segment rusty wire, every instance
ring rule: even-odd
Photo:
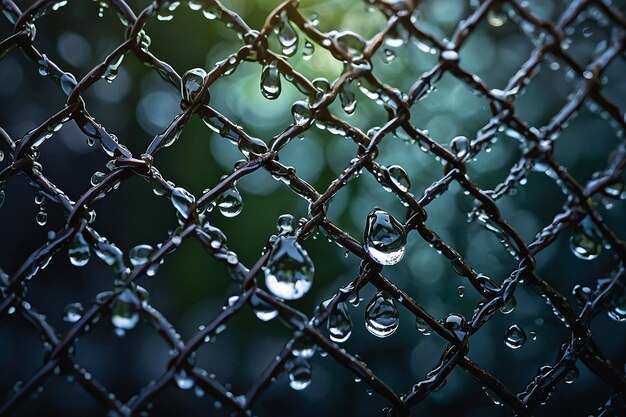
[[[246,394],[237,397],[203,370],[190,365],[188,359],[217,328],[226,323],[255,296],[275,308],[296,335],[303,334],[389,403],[388,415],[410,415],[413,407],[445,382],[454,367],[465,369],[498,397],[515,415],[530,415],[579,360],[612,390],[607,407],[622,410],[626,384],[624,376],[601,354],[589,330],[591,319],[623,291],[625,282],[626,246],[599,216],[590,199],[621,179],[626,160],[626,147],[622,139],[610,157],[605,171],[585,184],[578,183],[552,156],[554,135],[559,133],[586,101],[594,101],[622,131],[626,128],[623,111],[602,93],[602,71],[625,51],[626,19],[609,0],[574,0],[556,22],[541,20],[515,0],[479,2],[470,16],[459,23],[451,40],[445,43],[418,28],[410,17],[416,5],[412,0],[392,2],[372,0],[371,5],[380,9],[388,18],[385,29],[367,41],[361,57],[352,56],[327,33],[321,32],[300,13],[297,0],[285,1],[269,14],[260,32],[253,31],[239,16],[214,0],[196,2],[219,13],[220,19],[245,40],[243,47],[208,71],[201,92],[190,102],[184,103],[183,110],[140,156],[134,155],[89,114],[81,95],[105,74],[107,67],[122,55],[132,54],[179,89],[182,76],[146,48],[144,24],[170,2],[156,0],[138,14],[123,0],[107,1],[127,22],[124,42],[71,88],[65,107],[18,140],[0,129],[0,145],[12,162],[0,174],[0,184],[18,173],[26,176],[52,201],[66,210],[67,223],[52,239],[30,255],[9,278],[0,303],[0,318],[6,320],[16,313],[25,317],[51,346],[41,367],[0,405],[0,416],[9,414],[58,370],[73,377],[114,416],[136,415],[184,369],[198,386],[238,413],[246,414],[292,357],[293,339],[289,341]],[[219,122],[222,136],[234,138],[248,160],[192,203],[179,232],[163,241],[147,263],[136,266],[118,280],[117,291],[130,286],[187,239],[196,239],[241,282],[241,296],[188,340],[184,341],[161,314],[150,305],[142,305],[142,314],[177,353],[161,377],[123,404],[73,360],[73,344],[100,316],[109,314],[114,296],[94,302],[65,334],[60,334],[24,299],[27,282],[48,259],[66,247],[77,233],[82,233],[93,250],[107,243],[89,223],[87,214],[92,204],[106,197],[116,185],[136,175],[145,178],[169,196],[173,188],[152,164],[154,155],[174,140],[194,114]],[[383,268],[372,260],[357,237],[350,236],[326,217],[329,202],[361,169],[388,179],[389,173],[376,162],[377,148],[386,136],[400,131],[446,163],[443,175],[418,198],[394,185],[393,190],[410,207],[404,224],[446,257],[484,298],[458,335],[432,316],[409,295],[383,276]],[[257,286],[256,277],[268,260],[269,251],[250,268],[233,261],[226,246],[214,248],[198,214],[239,179],[260,168],[283,180],[291,190],[311,203],[309,217],[299,225],[297,239],[304,240],[320,227],[334,241],[363,260],[357,279],[334,294],[325,308],[310,318]],[[386,292],[449,343],[438,366],[404,393],[394,392],[366,363],[342,349],[319,331],[335,307],[367,284]],[[498,379],[466,357],[471,336],[510,300],[521,281],[550,302],[571,330],[571,337],[558,354],[554,364],[536,377],[524,392],[517,395]],[[310,97],[312,116],[302,124],[295,123],[268,141],[258,141],[206,103],[212,83],[242,61],[276,62],[280,73]],[[425,225],[427,205],[443,194],[454,181],[479,202],[476,211],[487,215],[494,231],[498,230],[516,250],[517,266],[495,291],[484,286],[462,256]],[[580,312],[535,271],[535,256],[553,243],[563,231],[574,227],[585,218],[589,218],[618,258],[612,278],[600,282]],[[544,32],[545,37],[502,91],[493,90],[475,74],[465,70],[457,54],[473,31],[492,9],[505,4],[524,22]],[[489,100],[493,118],[475,134],[467,155],[457,156],[410,122],[410,106],[426,95],[444,73],[449,73]],[[88,137],[100,142],[115,163],[111,172],[74,202],[43,175],[36,160],[38,144],[51,129],[72,119]],[[319,191],[297,176],[295,170],[278,162],[279,150],[318,121],[331,125],[358,144],[358,154],[328,189]],[[522,181],[534,165],[545,164],[568,197],[561,213],[528,244],[502,217],[495,202]],[[528,84],[548,54],[560,58],[583,80],[564,106],[542,129],[533,129],[515,113],[514,102],[519,89]],[[311,40],[347,65],[343,73],[322,96],[312,82],[294,70],[285,58],[267,48],[267,40],[283,14]],[[437,50],[440,59],[434,68],[420,76],[409,90],[403,93],[373,76],[371,58],[386,38],[401,31]],[[480,189],[466,174],[466,162],[481,152],[503,126],[514,129],[523,137],[525,152],[504,181],[491,190]],[[388,121],[369,135],[332,114],[327,107],[337,99],[344,85],[356,79],[364,79],[387,100]],[[0,43],[0,57],[16,47],[36,65],[44,62],[50,77],[60,85],[66,73],[32,45],[37,18],[53,12],[61,2],[39,0],[23,12],[12,0],[2,0],[2,11],[14,25],[14,33]],[[587,66],[580,65],[562,46],[565,31],[586,8],[593,6],[602,12],[618,30],[606,49]]]

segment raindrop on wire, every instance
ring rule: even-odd
[[[527,338],[524,330],[517,324],[513,324],[506,330],[504,341],[507,346],[512,349],[517,349],[521,347],[525,343]]]
[[[133,266],[138,266],[144,264],[149,261],[150,256],[154,250],[152,246],[146,244],[142,244],[134,247],[128,252],[128,256],[130,261]]]
[[[312,113],[307,102],[300,100],[294,103],[291,110],[294,121],[296,125],[301,126],[306,124],[311,120]]]
[[[294,361],[288,374],[290,387],[295,390],[302,390],[306,388],[310,385],[312,376],[311,367],[309,363],[304,359],[299,359]]]
[[[287,14],[283,13],[280,17],[280,22],[275,28],[275,33],[277,34],[279,42],[280,43],[282,52],[287,56],[293,56],[297,50],[298,42],[298,36],[289,21]]]
[[[450,143],[450,147],[453,152],[458,158],[462,159],[467,156],[470,150],[470,142],[468,138],[464,136],[458,136],[453,138]]]
[[[395,305],[394,299],[386,292],[380,290],[372,299],[366,308],[365,315],[365,326],[370,333],[381,338],[388,337],[396,331],[399,325],[399,313]]]
[[[283,236],[279,236],[273,243],[270,251],[270,256],[266,267],[264,267],[265,281],[267,288],[277,297],[287,300],[293,300],[298,299],[305,295],[310,289],[312,284],[314,273],[314,266],[312,261],[307,253],[296,240],[295,237]]]
[[[280,73],[279,73],[276,61],[272,61],[264,66],[262,71],[260,85],[263,96],[269,100],[273,100],[278,98],[281,92],[281,86]]]
[[[242,210],[243,206],[243,201],[241,196],[235,185],[221,194],[217,201],[217,205],[222,215],[229,218],[237,216]]]
[[[408,192],[410,185],[410,180],[404,168],[398,165],[392,165],[387,168],[387,171],[392,182],[400,191],[404,192]]]
[[[90,248],[88,244],[81,233],[77,233],[72,239],[69,244],[68,249],[68,255],[71,263],[75,266],[84,266],[89,261],[91,252]]]
[[[172,190],[171,199],[172,203],[182,217],[186,219],[188,216],[189,207],[195,202],[195,197],[185,189],[181,187],[177,187]]]
[[[366,250],[373,260],[382,265],[392,265],[398,263],[404,256],[406,244],[406,233],[403,225],[391,215],[382,209],[376,208],[368,214],[364,237]]]
[[[191,103],[199,94],[203,86],[207,74],[205,70],[201,68],[194,68],[185,72],[181,79],[181,91],[182,99],[189,103]],[[204,104],[208,104],[209,100],[208,90],[203,99]]]
[[[352,332],[352,320],[347,307],[344,302],[340,302],[335,307],[335,308],[330,315],[328,321],[328,326],[329,336],[332,341],[339,343],[344,342],[349,339]]]
[[[117,295],[111,306],[111,322],[117,329],[128,330],[135,327],[139,320],[139,315],[140,301],[136,294],[131,289],[126,288]]]

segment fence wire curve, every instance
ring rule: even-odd
[[[622,57],[626,46],[626,16],[608,0],[573,0],[557,21],[542,20],[516,0],[476,1],[471,15],[459,22],[451,39],[444,42],[419,28],[412,17],[416,1],[368,1],[388,18],[384,29],[367,41],[354,34],[323,32],[299,11],[298,0],[284,1],[268,15],[261,30],[253,30],[241,17],[215,0],[189,0],[182,3],[215,17],[240,36],[243,46],[208,71],[182,75],[150,52],[146,21],[172,13],[182,2],[156,0],[137,13],[123,0],[109,0],[100,3],[118,13],[126,26],[124,42],[80,80],[51,61],[33,45],[38,18],[72,5],[69,1],[39,0],[23,11],[11,0],[2,0],[2,12],[14,27],[13,34],[0,42],[0,57],[17,48],[67,94],[66,106],[20,138],[13,138],[0,128],[0,147],[11,163],[0,172],[0,185],[17,175],[25,175],[49,203],[61,206],[67,215],[66,226],[30,255],[15,272],[1,275],[0,320],[21,314],[38,331],[47,347],[42,365],[0,403],[0,416],[13,413],[56,372],[69,375],[114,416],[138,415],[167,386],[189,380],[240,415],[251,415],[255,402],[290,365],[299,338],[306,337],[390,404],[384,415],[409,416],[416,405],[444,383],[453,368],[463,368],[494,394],[514,415],[527,416],[548,399],[555,388],[580,361],[610,388],[611,393],[602,409],[603,415],[625,415],[626,382],[623,373],[604,357],[589,330],[593,317],[612,307],[625,290],[626,246],[596,211],[592,197],[623,198],[623,174],[626,158],[624,110],[606,97],[602,71],[613,61]],[[311,318],[257,283],[276,248],[269,247],[253,266],[244,266],[227,246],[220,231],[208,222],[202,213],[244,176],[260,169],[267,170],[294,193],[310,202],[309,216],[282,234],[301,242],[319,229],[344,249],[363,260],[356,279],[336,292]],[[360,237],[352,236],[331,222],[326,214],[332,198],[362,171],[375,177],[382,186],[390,188],[408,207],[400,228],[418,235],[451,262],[455,270],[483,297],[470,319],[452,315],[440,322],[383,274],[384,268],[373,256]],[[340,347],[321,330],[353,295],[367,285],[387,293],[448,343],[438,366],[404,392],[396,392],[361,360]],[[553,364],[540,372],[519,394],[467,357],[470,339],[490,318],[511,301],[518,285],[525,285],[547,300],[572,334],[557,354]],[[133,299],[139,312],[176,353],[161,376],[124,403],[73,360],[73,345],[97,320],[110,316],[117,302]],[[241,293],[189,340],[183,340],[162,314],[142,298],[136,282],[188,239],[195,239],[240,282]],[[135,155],[91,116],[81,95],[101,78],[109,77],[125,54],[133,55],[182,92],[181,112],[163,132],[155,136],[143,154]],[[246,393],[238,395],[193,363],[194,352],[246,305],[261,305],[279,315],[295,333]],[[141,262],[128,267],[120,250],[90,225],[90,206],[103,199],[121,183],[136,175],[145,179],[177,207],[181,226]],[[95,299],[65,333],[60,333],[27,301],[26,288],[50,259],[71,248],[81,251],[83,243],[114,270],[116,289]],[[269,140],[259,140],[210,106],[210,87],[220,77],[229,75],[244,60],[262,65],[266,97],[271,98],[281,76],[309,98],[293,105],[294,123]],[[455,182],[477,202],[473,215],[504,244],[519,264],[510,274],[495,281],[485,280],[461,255],[426,225],[425,207],[445,192]],[[236,144],[246,160],[199,197],[191,196],[163,177],[153,163],[156,152],[173,145],[193,115],[201,117],[214,132]],[[536,49],[502,90],[491,89],[478,75],[465,70],[458,54],[479,23],[505,5],[512,16],[541,33]],[[583,226],[593,228],[597,240],[615,254],[615,269],[609,279],[598,280],[597,287],[585,293],[581,308],[573,305],[536,272],[536,257],[563,233]],[[410,121],[410,107],[426,96],[446,72],[489,100],[492,118],[470,141],[446,148]],[[104,175],[74,203],[46,177],[37,161],[39,145],[54,138],[54,131],[72,121],[111,157],[110,172]],[[605,168],[585,184],[578,183],[553,156],[556,137],[586,103],[592,102],[614,123],[619,141]],[[296,170],[279,162],[280,149],[316,124],[354,141],[359,150],[340,176],[325,190],[318,190],[297,175]],[[501,215],[495,202],[525,180],[527,173],[539,167],[548,173],[568,198],[563,210],[528,243]],[[559,57],[583,80],[564,106],[540,130],[530,126],[515,113],[515,96],[531,81],[548,55]],[[443,163],[443,175],[419,196],[412,195],[392,171],[376,162],[379,143],[392,134],[407,137]],[[439,62],[404,92],[375,78],[372,57],[389,38],[407,42],[416,40],[437,51]],[[276,32],[293,30],[294,25],[318,48],[323,48],[346,65],[340,77],[325,88],[296,72],[285,56],[268,48],[268,39]],[[480,189],[467,174],[466,163],[487,148],[496,134],[505,128],[517,131],[524,154],[503,182],[492,189]],[[603,51],[587,66],[578,63],[563,44],[569,26],[592,5],[616,28]],[[350,84],[356,80],[378,100],[389,116],[385,124],[366,133],[332,113],[328,107],[337,100],[350,107]]]

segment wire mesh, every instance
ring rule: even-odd
[[[464,369],[515,415],[529,415],[550,397],[559,382],[569,379],[580,361],[610,388],[601,415],[623,415],[626,384],[623,373],[604,357],[590,331],[592,319],[607,308],[618,321],[626,318],[624,303],[626,246],[597,212],[593,198],[619,199],[624,197],[623,169],[626,164],[624,111],[604,94],[611,87],[602,76],[609,63],[623,56],[626,43],[626,17],[608,0],[573,0],[556,21],[543,20],[518,1],[475,1],[472,14],[458,23],[450,40],[442,41],[420,28],[413,16],[416,2],[371,0],[368,5],[379,10],[388,18],[383,30],[367,41],[352,32],[324,32],[300,12],[298,0],[284,1],[268,15],[261,30],[253,30],[239,15],[214,0],[188,0],[184,4],[222,22],[243,41],[240,49],[207,71],[196,69],[181,75],[150,51],[150,39],[144,28],[149,19],[167,19],[182,2],[154,1],[137,14],[124,0],[101,1],[102,6],[116,11],[126,26],[123,42],[79,81],[34,47],[37,20],[72,5],[67,1],[38,0],[23,11],[11,0],[2,0],[2,12],[14,27],[13,34],[0,42],[0,57],[17,48],[67,95],[66,105],[21,138],[13,138],[0,128],[0,147],[10,164],[0,172],[0,185],[19,174],[25,176],[45,200],[66,212],[66,223],[10,274],[1,273],[0,319],[22,316],[39,332],[46,348],[43,363],[30,377],[10,392],[0,406],[0,416],[18,411],[22,403],[57,373],[69,375],[113,415],[126,416],[141,413],[169,385],[196,385],[240,415],[251,415],[255,403],[281,373],[288,371],[291,379],[306,385],[307,367],[302,367],[302,343],[308,340],[387,401],[386,415],[410,416],[413,408],[444,383],[454,368]],[[572,335],[558,350],[553,364],[545,368],[518,394],[467,356],[470,338],[499,310],[510,308],[519,285],[525,285],[546,299]],[[404,392],[396,392],[365,363],[339,345],[350,327],[344,304],[367,285],[379,290],[381,315],[371,323],[379,333],[392,333],[395,304],[400,304],[448,344],[437,366]],[[125,145],[90,115],[82,95],[101,78],[114,79],[122,58],[130,53],[182,93],[181,112],[141,155],[133,155]],[[190,339],[184,341],[166,318],[148,302],[144,291],[136,282],[141,276],[153,274],[160,262],[193,238],[240,283],[240,293]],[[120,331],[131,328],[141,315],[175,352],[162,375],[124,403],[75,361],[74,347],[79,337],[88,336],[97,320],[112,319]],[[270,316],[278,315],[294,334],[246,393],[238,395],[193,363],[194,352],[247,305]],[[226,237],[207,220],[206,210],[216,204],[236,215],[239,197],[234,190],[237,181],[262,168],[309,204],[309,216],[296,222],[286,216],[279,219],[280,230],[254,265],[245,267],[226,245]],[[144,247],[125,254],[92,227],[90,208],[132,177],[140,177],[176,206],[180,227],[155,248]],[[418,236],[450,261],[454,269],[482,298],[470,319],[452,313],[440,321],[382,274],[385,266],[401,259],[408,232]],[[234,71],[241,62],[255,62],[263,67],[260,87],[268,100],[280,95],[281,79],[294,85],[308,99],[292,105],[293,123],[267,142],[254,137],[210,105],[211,85]],[[61,334],[27,300],[27,288],[52,257],[68,251],[74,265],[84,264],[92,251],[112,269],[115,281],[112,291],[101,293],[85,311],[73,311],[72,328]],[[166,147],[176,146],[180,134],[195,114],[213,131],[236,145],[246,159],[198,198],[164,178],[154,164],[154,156]],[[496,282],[475,271],[462,255],[426,225],[426,207],[455,184],[476,201],[471,216],[499,239],[518,266]],[[478,25],[485,19],[498,20],[506,6],[509,15],[534,33],[535,50],[501,90],[491,88],[479,76],[465,69],[459,54]],[[429,94],[444,74],[451,75],[490,102],[491,118],[471,140],[460,136],[446,147],[411,122],[411,107]],[[66,123],[74,123],[111,158],[110,171],[95,178],[92,185],[75,203],[43,174],[38,148]],[[605,168],[583,185],[553,156],[556,138],[588,102],[613,124],[619,141]],[[356,280],[338,290],[311,318],[287,302],[307,292],[310,260],[299,244],[318,230],[362,261]],[[574,230],[573,247],[580,257],[592,258],[601,246],[614,253],[614,269],[609,278],[598,280],[596,288],[578,288],[579,307],[572,304],[536,271],[538,254],[550,247],[563,232]],[[343,172],[326,189],[318,190],[298,175],[295,169],[278,161],[281,150],[315,125],[354,141],[358,150]],[[522,184],[531,170],[546,172],[567,198],[562,211],[528,243],[501,214],[496,202]],[[402,223],[381,210],[371,212],[363,239],[351,235],[332,222],[327,214],[333,197],[363,171],[399,197],[408,210]],[[562,108],[540,129],[533,128],[516,113],[515,99],[549,57],[558,57],[582,80]],[[388,43],[402,44],[417,42],[439,56],[436,66],[422,74],[406,92],[380,81],[374,74],[373,55]],[[419,196],[411,194],[403,167],[377,164],[379,144],[393,134],[407,139],[441,162],[444,173]],[[488,150],[497,133],[507,129],[517,134],[522,155],[505,180],[490,189],[481,189],[467,174],[467,162]],[[612,36],[588,65],[577,62],[565,41],[568,28],[592,7],[613,26]],[[341,74],[331,85],[313,81],[296,71],[288,60],[298,39],[294,26],[318,48],[323,48],[345,65]],[[387,113],[386,123],[366,132],[334,114],[330,105],[338,101],[349,114],[356,104],[351,88],[356,84]],[[260,276],[276,275],[291,267],[286,284],[262,288],[258,283]],[[520,343],[520,329],[510,328],[508,344]],[[275,32],[283,53],[274,52],[267,44]],[[376,241],[377,226],[386,232],[383,243]],[[321,330],[331,321],[331,336]],[[277,270],[269,267],[288,256]],[[6,196],[0,187],[0,206]]]

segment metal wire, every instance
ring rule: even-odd
[[[12,163],[0,173],[0,184],[18,174],[26,176],[50,200],[67,211],[67,223],[54,237],[34,252],[7,278],[0,305],[0,318],[6,321],[19,314],[29,321],[50,347],[41,366],[0,405],[0,415],[8,415],[58,371],[71,376],[115,416],[136,415],[183,371],[202,389],[237,412],[245,415],[292,358],[295,338],[302,333],[347,370],[363,380],[378,395],[389,401],[388,415],[409,416],[412,408],[445,382],[452,369],[460,367],[476,378],[516,415],[530,415],[537,406],[546,401],[557,383],[580,361],[602,380],[612,392],[603,412],[624,413],[625,378],[601,353],[590,332],[591,320],[625,290],[626,246],[597,213],[591,197],[608,194],[607,188],[620,182],[626,161],[626,148],[622,138],[609,159],[606,169],[584,185],[577,182],[553,156],[554,138],[587,101],[593,101],[622,132],[626,127],[623,110],[603,94],[603,70],[624,52],[626,41],[626,17],[608,0],[573,0],[556,22],[542,20],[515,0],[478,2],[471,15],[459,23],[447,44],[418,28],[411,18],[416,2],[371,0],[371,6],[380,9],[388,19],[384,29],[368,41],[358,54],[345,48],[332,34],[319,31],[299,10],[298,0],[285,1],[270,13],[260,31],[253,31],[242,18],[215,0],[195,0],[195,4],[212,12],[245,40],[243,47],[208,71],[201,88],[162,134],[156,135],[144,154],[135,156],[90,115],[81,96],[122,56],[130,53],[176,87],[181,89],[181,75],[149,51],[144,25],[158,13],[178,2],[154,1],[137,15],[124,0],[111,0],[106,3],[128,22],[124,42],[78,82],[33,46],[35,25],[41,16],[53,13],[68,2],[39,0],[23,12],[12,0],[2,0],[2,10],[14,27],[13,34],[0,43],[0,57],[16,47],[45,72],[68,93],[66,106],[20,139],[12,138],[0,128],[0,145]],[[236,142],[248,160],[190,204],[179,231],[163,241],[146,262],[117,275],[116,292],[95,301],[66,333],[60,334],[25,299],[26,289],[40,267],[65,248],[80,233],[95,252],[106,253],[111,245],[89,224],[88,213],[93,203],[105,198],[118,184],[136,176],[144,177],[169,198],[174,188],[153,165],[153,156],[163,148],[172,145],[194,113],[221,127],[219,134]],[[135,288],[133,283],[189,238],[198,240],[213,258],[224,264],[241,284],[241,295],[186,342],[157,310],[144,302],[141,313],[176,353],[163,374],[124,404],[74,361],[73,345],[101,316],[111,316],[111,307],[124,288]],[[298,226],[297,239],[304,240],[320,227],[334,241],[363,260],[357,279],[335,293],[327,305],[311,318],[257,286],[256,277],[271,256],[269,250],[250,268],[241,264],[225,246],[211,245],[213,238],[203,226],[202,212],[239,179],[261,168],[284,181],[293,192],[310,202],[310,216]],[[409,207],[403,227],[420,236],[454,264],[456,270],[484,297],[472,317],[455,331],[433,317],[410,296],[383,276],[383,267],[372,260],[359,240],[332,223],[326,215],[331,199],[362,170],[383,179]],[[368,365],[327,338],[320,330],[336,307],[366,285],[385,291],[448,343],[438,366],[404,393],[394,392]],[[571,331],[571,339],[560,349],[553,364],[538,374],[518,396],[502,382],[467,357],[470,338],[502,307],[510,301],[520,281],[548,300]],[[256,297],[269,305],[295,330],[293,336],[244,396],[236,396],[204,370],[191,365],[189,359],[211,334]],[[265,142],[254,138],[207,103],[212,83],[243,61],[255,61],[262,65],[274,62],[279,72],[310,98],[309,116]],[[425,207],[447,190],[454,181],[478,202],[474,214],[482,217],[489,227],[511,250],[519,265],[495,287],[488,288],[462,256],[427,226]],[[553,244],[563,231],[577,227],[585,218],[592,223],[603,241],[616,255],[616,267],[609,280],[599,280],[580,312],[536,272],[535,256]],[[502,91],[492,89],[476,75],[464,69],[458,54],[479,23],[492,11],[505,5],[524,23],[544,33],[540,43]],[[492,119],[476,133],[466,152],[460,155],[440,144],[410,122],[410,106],[425,97],[445,72],[452,75],[491,102]],[[87,136],[100,143],[114,161],[110,172],[74,202],[42,174],[37,148],[59,126],[73,120]],[[317,122],[332,127],[358,144],[358,154],[328,188],[319,192],[277,159],[280,149]],[[495,202],[524,180],[529,171],[541,163],[567,196],[563,211],[528,244],[501,215]],[[533,129],[516,114],[514,102],[519,90],[529,83],[548,54],[562,60],[583,80],[576,91],[543,129]],[[392,182],[388,171],[376,162],[379,144],[389,135],[402,133],[445,163],[444,175],[417,197]],[[347,65],[328,92],[322,92],[293,68],[286,58],[268,48],[268,38],[285,17],[311,40]],[[371,58],[387,38],[402,33],[437,50],[439,61],[404,93],[376,79]],[[498,131],[506,127],[518,131],[525,152],[504,181],[489,191],[478,187],[467,175],[466,162],[485,150]],[[367,82],[384,100],[389,120],[369,134],[330,113],[329,107],[352,80]],[[616,29],[605,50],[586,66],[579,64],[563,45],[566,30],[591,5],[601,11]]]

